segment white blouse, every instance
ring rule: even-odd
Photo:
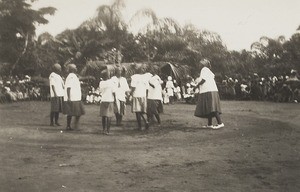
[[[61,77],[61,76],[56,73],[52,72],[49,77],[50,89],[50,96],[53,97],[54,97],[54,93],[52,89],[52,86],[54,86],[56,94],[59,97],[63,97],[64,95],[64,83]]]
[[[67,76],[65,84],[65,88],[64,101],[67,101],[68,98],[67,93],[67,89],[70,88],[70,100],[73,101],[81,101],[81,87],[79,79],[76,74],[72,73],[71,73]]]
[[[201,85],[199,86],[200,90],[200,94],[202,93],[218,91],[218,89],[216,85],[216,83],[214,79],[215,76],[209,68],[205,67],[203,67],[200,73],[200,77],[196,79],[196,82],[197,84],[201,82],[202,78],[203,79],[206,81]]]
[[[114,98],[113,93],[115,93],[116,89],[116,85],[112,79],[108,79],[110,80],[102,81],[100,82],[99,85],[101,97],[101,102],[114,102]]]
[[[147,93],[147,89],[149,88],[148,78],[147,80],[144,75],[136,74],[131,77],[132,81],[131,79],[131,87],[134,87],[135,89],[135,91],[134,91],[132,96],[135,97],[146,97]]]
[[[115,76],[113,77],[112,78],[112,79],[116,86],[116,92],[115,90],[116,95],[116,99],[121,100],[119,101],[124,101],[125,103],[126,99],[126,92],[130,91],[129,86],[127,82],[126,78],[122,77],[118,78]]]

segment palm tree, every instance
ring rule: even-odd
[[[49,72],[50,66],[57,62],[58,62],[58,47],[62,45],[62,43],[56,39],[50,34],[46,32],[38,36],[38,38],[36,42],[35,43],[35,49],[33,52],[36,62],[35,68],[38,73],[43,72],[41,71]]]
[[[134,25],[135,25],[142,20],[147,20],[150,22],[146,22],[146,24],[139,29],[138,30],[139,33],[145,34],[150,32],[154,34],[160,34],[158,35],[165,34],[180,34],[182,30],[181,31],[181,27],[176,20],[173,19],[168,17],[164,18],[158,18],[155,12],[151,9],[143,9],[136,12],[129,22],[129,26],[134,27]]]
[[[163,52],[162,44],[167,41],[170,42],[177,38],[174,36],[181,34],[181,27],[174,19],[166,17],[167,18],[158,18],[154,11],[151,9],[143,9],[136,12],[130,20],[129,25],[133,31],[135,26],[141,27],[135,29],[138,33],[136,42],[141,46],[143,51],[147,58],[148,62],[154,59],[158,52]],[[160,48],[158,47],[161,43]],[[139,24],[143,23],[143,25]]]
[[[91,24],[93,28],[94,28],[98,31],[103,32],[104,37],[105,37],[109,40],[111,40],[111,45],[107,48],[111,49],[112,47],[116,47],[117,49],[121,49],[121,45],[124,39],[127,32],[127,25],[123,19],[122,16],[122,11],[125,7],[125,5],[124,0],[116,0],[111,4],[113,5],[103,5],[97,8],[97,10],[96,17],[91,20]]]
[[[125,4],[123,0],[115,0],[113,4],[111,5],[103,5],[97,8],[97,15],[94,20],[99,29],[106,32],[111,33],[115,32],[117,30],[122,30],[126,28],[126,25],[122,18],[122,14],[121,11],[124,7],[125,9]]]
[[[4,36],[9,38],[3,39],[0,40],[8,42],[0,42],[8,48],[2,48],[11,50],[7,52],[8,54],[4,60],[11,63],[11,67],[10,74],[16,69],[19,64],[21,59],[26,53],[28,49],[29,45],[33,45],[35,34],[36,24],[45,24],[49,21],[43,17],[48,14],[51,15],[55,14],[56,9],[52,7],[45,7],[38,10],[31,9],[31,5],[25,2],[27,0],[2,0],[0,3],[0,25],[5,27],[1,27],[0,36]],[[4,53],[6,52],[4,49]]]

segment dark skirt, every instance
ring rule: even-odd
[[[126,103],[123,101],[117,100],[115,104],[114,105],[114,113],[117,113],[121,115],[125,115]]]
[[[69,116],[80,116],[85,114],[85,110],[83,105],[81,101],[65,101],[63,107],[63,113]]]
[[[51,112],[62,112],[63,108],[63,97],[52,97],[50,98],[51,104]]]
[[[150,115],[156,115],[163,112],[163,105],[161,100],[159,100],[147,99],[147,114]]]
[[[112,102],[101,102],[100,105],[100,116],[105,117],[113,117],[114,115],[114,103]]]
[[[146,97],[133,97],[132,100],[132,112],[139,112],[146,113],[147,111],[146,112],[147,108],[147,104]]]
[[[220,101],[219,95],[217,91],[213,92],[208,92],[200,94],[199,93],[197,105],[194,114],[194,116],[203,118],[207,118],[213,116],[211,115],[217,112],[221,114],[221,110]]]

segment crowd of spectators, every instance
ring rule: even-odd
[[[252,100],[263,101],[286,102],[300,102],[300,79],[298,74],[296,70],[291,70],[291,74],[284,76],[274,76],[262,77],[255,73],[247,78],[236,78],[226,77],[219,85],[220,92],[221,98],[231,100]]]
[[[300,80],[299,75],[296,70],[291,70],[291,73],[287,76],[274,76],[262,77],[255,73],[246,77],[241,77],[235,78],[226,76],[222,79],[217,79],[217,83],[221,99],[226,100],[252,100],[263,101],[286,102],[300,102]],[[49,92],[49,85],[44,79],[34,79],[27,75],[22,77],[16,76],[8,76],[0,77],[0,103],[5,103],[18,101],[35,100],[41,101],[42,100],[49,100],[50,97]],[[163,87],[163,104],[171,104],[175,102],[184,102],[193,104],[196,103],[199,90],[195,82],[195,79],[189,76],[183,82],[178,82],[170,76],[164,80]],[[92,82],[82,82],[83,91],[83,100],[87,104],[99,104],[101,100],[101,95],[98,86],[92,86]]]
[[[221,99],[230,100],[250,100],[263,101],[286,102],[300,102],[300,80],[299,75],[296,70],[291,70],[291,73],[289,75],[261,77],[256,73],[246,77],[242,77],[234,78],[226,76],[226,77],[217,81],[219,92]],[[193,103],[196,101],[197,95],[199,91],[197,87],[193,78],[189,78],[191,79],[184,85],[183,90],[185,90],[183,96],[188,103]]]
[[[7,103],[19,101],[40,100],[48,100],[49,98],[48,92],[49,90],[49,85],[47,85],[47,83],[39,81],[33,80],[30,76],[26,75],[24,76],[6,76],[0,77],[0,103]]]

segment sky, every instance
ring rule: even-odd
[[[159,18],[170,17],[174,19],[182,25],[191,23],[199,29],[207,30],[218,33],[229,50],[234,50],[239,51],[243,49],[249,50],[252,43],[259,40],[260,37],[265,36],[272,38],[276,38],[283,34],[288,40],[292,34],[296,33],[296,29],[300,26],[300,0],[125,0],[126,7],[124,13],[124,18],[128,21],[139,9],[149,8],[153,10]],[[111,5],[114,0],[38,0],[32,4],[34,9],[50,6],[55,7],[57,10],[54,16],[45,16],[49,20],[49,24],[37,26],[37,35],[47,31],[54,36],[67,29],[75,29],[84,21],[95,16],[97,8],[102,5]]]

